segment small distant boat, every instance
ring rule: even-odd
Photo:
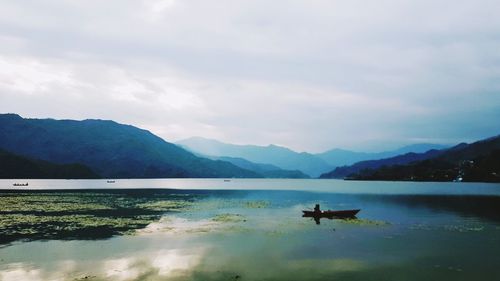
[[[113,180],[107,180],[107,183],[111,184],[116,182]]]
[[[27,186],[30,184],[26,183],[14,183],[13,186]]]
[[[224,179],[224,182],[230,182],[232,180],[226,179]]]

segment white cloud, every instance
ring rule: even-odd
[[[484,0],[472,2],[444,0],[438,1],[298,1],[204,1],[200,0],[112,1],[46,1],[3,1],[0,20],[0,112],[20,112],[23,116],[66,118],[100,118],[111,119],[147,128],[170,140],[199,135],[233,142],[262,144],[277,143],[301,150],[319,150],[337,146],[354,148],[379,147],[383,144],[399,145],[422,139],[439,142],[451,142],[476,139],[500,133],[500,103],[500,22],[498,1]]]

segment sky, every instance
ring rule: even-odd
[[[194,136],[201,136],[235,144],[282,145],[299,151],[320,152],[334,147],[364,151],[378,151],[414,143],[454,144],[464,141],[468,142],[500,134],[500,1],[414,0],[345,1],[329,0],[238,0],[105,0],[64,1],[42,0],[0,0],[0,113],[16,113],[28,118],[83,119],[109,119],[147,129],[168,141],[175,141]]]

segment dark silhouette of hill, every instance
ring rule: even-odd
[[[443,145],[438,144],[423,143],[415,144],[402,147],[398,149],[389,151],[371,153],[367,152],[357,152],[348,150],[340,149],[332,149],[322,153],[314,154],[325,161],[333,167],[340,167],[345,166],[352,165],[358,162],[370,160],[376,160],[389,158],[409,153],[423,153],[434,149],[439,150],[444,149],[450,147]]]
[[[436,156],[402,165],[401,164],[380,166],[374,169],[369,168],[352,173],[347,177],[350,179],[365,180],[385,180],[430,181],[453,181],[484,182],[500,182],[500,136],[494,137],[468,144],[463,143],[449,149],[440,151]]]
[[[101,120],[83,120],[25,119],[15,114],[0,114],[0,148],[26,157],[39,159],[59,164],[66,164],[79,163],[90,167],[95,173],[108,178],[146,178],[169,177],[205,177],[209,178],[218,177],[260,177],[254,172],[246,170],[224,161],[215,161],[198,157],[187,151],[145,130],[111,121]]]
[[[14,154],[1,149],[0,150],[0,178],[5,179],[90,179],[101,178],[89,168],[80,164],[56,164],[41,160],[32,159]]]
[[[387,166],[398,165],[410,163],[416,161],[423,160],[435,157],[439,155],[444,152],[441,150],[430,150],[424,153],[413,153],[413,152],[384,159],[362,161],[354,164],[350,166],[344,166],[335,168],[334,170],[327,173],[321,175],[320,178],[344,178],[348,176],[359,172],[363,170],[372,169],[376,169],[380,167]]]

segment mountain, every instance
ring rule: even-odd
[[[269,164],[277,166],[281,169],[292,170],[298,170],[312,177],[316,177],[325,172],[331,170],[332,167],[323,160],[317,157],[312,154],[303,152],[299,153],[284,147],[273,145],[266,146],[246,145],[239,145],[223,143],[216,140],[194,137],[177,142],[177,144],[193,152],[213,156],[219,156],[242,158],[252,162]]]
[[[92,179],[99,178],[99,176],[86,166],[79,164],[56,164],[40,160],[32,159],[14,154],[1,149],[0,150],[0,178],[5,179]]]
[[[347,150],[339,149],[334,149],[321,153],[315,155],[323,160],[333,167],[339,167],[344,166],[351,165],[355,163],[367,160],[375,160],[388,158],[404,154],[411,153],[422,153],[434,149],[439,150],[447,148],[448,146],[436,144],[420,143],[422,144],[416,144],[405,146],[396,150],[375,153],[357,152]]]
[[[435,157],[443,152],[440,150],[430,150],[424,153],[414,153],[412,152],[401,155],[383,159],[362,161],[349,166],[344,166],[335,168],[334,170],[327,173],[322,174],[319,178],[344,178],[352,174],[354,174],[367,169],[376,169],[383,166],[387,166],[401,164],[405,164],[410,163],[416,161],[428,159]]]
[[[242,158],[228,157],[216,157],[216,159],[224,161],[229,162],[241,168],[248,170],[253,171],[261,175],[266,178],[311,178],[305,174],[298,170],[285,170],[273,165],[269,164],[254,163]]]
[[[401,165],[401,164],[381,166],[374,169],[365,169],[349,175],[349,178],[363,180],[401,180],[424,181],[450,181],[454,180],[467,181],[500,182],[500,136],[497,136],[470,144],[463,143],[449,149],[442,150],[433,157],[422,160],[415,161]]]
[[[25,157],[40,159],[58,164],[66,164],[79,163],[90,167],[95,173],[107,178],[146,178],[169,177],[260,177],[254,172],[246,170],[224,161],[217,161],[201,158],[147,131],[128,125],[119,124],[113,121],[97,120],[85,120],[81,121],[45,119],[25,119],[15,114],[0,114],[0,148]]]

